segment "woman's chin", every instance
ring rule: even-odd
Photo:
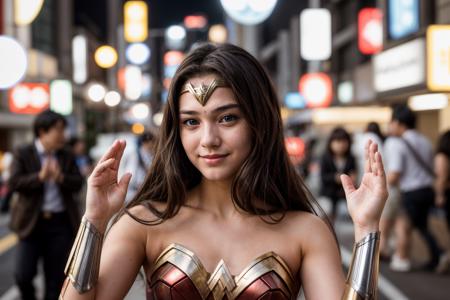
[[[233,178],[233,175],[227,172],[219,172],[215,171],[217,172],[202,172],[203,178],[208,181],[218,182],[229,181]]]

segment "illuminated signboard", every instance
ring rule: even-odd
[[[50,85],[50,106],[51,110],[59,113],[65,115],[70,115],[73,110],[73,100],[72,85],[69,80],[53,80]]]
[[[450,91],[450,25],[431,25],[427,30],[427,85],[429,90],[434,91]]]
[[[389,37],[395,40],[400,39],[418,31],[420,26],[419,15],[419,0],[388,0],[388,29]]]
[[[274,9],[277,2],[277,0],[220,0],[221,3],[226,13],[235,21],[241,24],[246,25],[253,25],[261,23],[269,17]]]
[[[331,104],[333,95],[332,81],[328,74],[322,73],[310,73],[302,76],[299,82],[299,91],[304,97],[308,108],[328,107]]]
[[[358,19],[358,46],[361,53],[366,54],[374,54],[379,52],[382,50],[383,42],[383,26],[382,13],[380,9],[376,8],[364,8],[359,12]]]
[[[296,109],[302,109],[306,107],[306,102],[304,97],[298,92],[289,92],[291,93],[287,93],[284,100],[285,105],[287,108]]]
[[[373,62],[374,66],[374,86],[376,92],[383,92],[418,85],[425,83],[425,41],[422,37],[389,49],[374,56]]]
[[[300,15],[300,43],[301,57],[306,60],[327,60],[331,55],[331,15],[329,10],[325,9],[304,9]]]
[[[49,85],[45,83],[20,83],[13,88],[9,90],[9,107],[11,112],[19,114],[37,114],[49,108],[50,100]]]
[[[144,1],[127,1],[124,5],[124,36],[126,41],[130,43],[137,42],[143,42],[147,38],[148,34],[148,4]]]

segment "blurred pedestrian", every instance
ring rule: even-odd
[[[86,153],[86,145],[83,139],[76,136],[72,136],[68,141],[67,145],[69,149],[75,157],[76,164],[80,172],[84,179],[83,184],[78,196],[79,199],[84,199],[86,196],[86,185],[87,179],[91,173],[93,169],[93,161],[91,157]],[[80,215],[84,212],[85,208],[84,201],[82,201],[79,204]]]
[[[330,217],[331,222],[334,223],[336,218],[338,203],[340,199],[345,199],[345,194],[341,182],[341,174],[348,174],[354,183],[356,180],[356,164],[354,156],[351,153],[351,146],[352,142],[350,134],[343,127],[338,127],[333,130],[328,139],[326,150],[321,159],[320,170],[321,168],[321,195],[327,197],[331,202],[332,207]]]
[[[76,161],[76,163],[82,175],[86,178],[89,176],[93,169],[93,163],[92,159],[86,152],[86,145],[84,141],[80,138],[76,136],[74,136],[69,139],[68,145],[75,157]]]
[[[395,185],[388,185],[389,195],[382,213],[380,221],[380,230],[381,234],[380,241],[380,258],[383,260],[389,260],[391,252],[388,242],[398,214],[400,202],[400,193],[398,187]],[[358,174],[364,170],[364,153],[365,151],[364,146],[369,139],[378,144],[378,150],[382,156],[385,162],[389,160],[389,156],[385,154],[385,143],[389,144],[389,136],[386,140],[385,136],[382,132],[378,123],[374,122],[368,123],[364,133],[354,146],[354,153],[357,158],[358,164]]]
[[[380,128],[378,123],[374,122],[369,122],[364,131],[355,141],[352,147],[353,153],[357,162],[357,167],[358,181],[359,183],[364,172],[364,165],[365,158],[364,156],[365,150],[364,148],[368,141],[371,140],[378,145],[378,150],[384,159],[383,144],[385,140],[385,137]]]
[[[140,188],[146,177],[152,163],[153,159],[154,148],[155,138],[152,132],[145,132],[138,137],[136,152],[131,152],[131,153],[124,158],[123,166],[121,166],[121,173],[130,172],[133,174],[129,185],[127,194],[126,199],[126,204],[133,198]]]
[[[10,169],[13,158],[12,153],[8,152],[4,152],[0,157],[0,213],[6,213],[9,211],[10,201],[12,197],[13,192],[9,187],[7,183],[10,177]]]
[[[14,155],[9,183],[11,189],[18,193],[17,201],[11,204],[11,215],[10,228],[19,236],[17,251],[15,276],[22,300],[36,299],[33,279],[37,272],[38,260],[43,259],[45,282],[45,299],[57,299],[64,279],[64,268],[80,219],[76,200],[73,195],[79,190],[82,184],[82,178],[72,154],[63,148],[65,144],[64,131],[67,123],[63,116],[48,110],[39,114],[34,121],[34,131],[35,139],[33,143],[19,148]]]
[[[446,215],[447,227],[450,232],[450,130],[449,130],[440,136],[434,161],[434,169],[436,174],[435,185],[435,205],[444,209]],[[447,251],[446,255],[442,256],[437,269],[437,273],[442,273],[448,270],[450,266],[450,253]]]
[[[431,271],[437,267],[442,252],[433,236],[428,229],[428,214],[433,205],[434,197],[433,185],[434,175],[432,168],[433,156],[432,146],[428,139],[415,129],[416,118],[413,112],[405,105],[399,105],[394,107],[389,128],[390,134],[398,138],[390,140],[385,149],[390,158],[386,161],[387,179],[390,185],[398,185],[401,192],[401,208],[406,213],[406,217],[400,217],[396,225],[397,247],[390,264],[391,269],[398,271],[409,271],[411,267],[409,255],[410,248],[411,232],[413,228],[418,229],[427,244],[431,258],[424,268]]]

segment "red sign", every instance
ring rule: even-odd
[[[306,106],[310,108],[327,107],[331,104],[333,96],[332,80],[331,80],[330,76],[324,73],[310,73],[304,75],[300,78],[299,85],[299,91],[304,97],[306,101]]]
[[[301,138],[297,137],[286,137],[285,140],[285,145],[286,149],[291,161],[294,165],[299,165],[297,164],[301,163],[305,156],[305,144],[304,142]]]
[[[50,98],[49,85],[45,83],[20,83],[13,88],[9,90],[9,107],[11,112],[21,114],[37,114],[49,108]]]
[[[125,69],[123,66],[121,69],[120,67],[117,73],[118,78],[118,86],[121,91],[123,91],[125,90],[126,82],[125,73]]]
[[[373,54],[377,53],[381,51],[383,46],[383,18],[382,11],[377,8],[364,8],[359,12],[358,19],[358,46],[361,53],[366,54]]]
[[[183,52],[179,51],[169,51],[165,53],[163,59],[165,65],[168,66],[179,65],[182,61],[184,59],[184,55]]]
[[[207,23],[208,23],[206,18],[204,16],[200,15],[189,15],[184,18],[184,26],[189,29],[201,29],[206,27]]]
[[[285,140],[285,145],[289,156],[303,157],[305,153],[305,144],[303,140],[301,138],[297,137],[286,137]]]

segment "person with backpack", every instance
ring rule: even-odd
[[[432,167],[433,161],[433,151],[431,143],[425,136],[415,129],[416,123],[416,115],[405,105],[398,105],[393,108],[392,119],[389,125],[389,130],[392,137],[385,142],[385,152],[390,157],[386,160],[387,180],[389,185],[398,185],[401,193],[401,204],[404,215],[397,223],[397,248],[392,258],[390,266],[392,270],[403,272],[412,270],[409,254],[412,229],[417,229],[423,237],[429,251],[430,259],[422,268],[426,270],[433,270],[437,268],[443,252],[438,245],[435,238],[430,232],[428,226],[428,216],[434,201],[434,192],[433,188],[434,174]]]

